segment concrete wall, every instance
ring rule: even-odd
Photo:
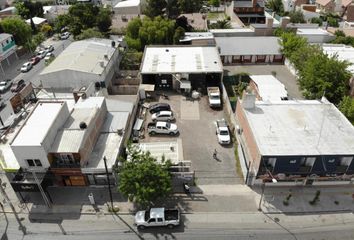
[[[9,101],[7,103],[3,103],[5,104],[4,108],[0,111],[0,116],[3,123],[5,124],[8,119],[14,115],[14,112],[12,106]],[[4,124],[3,126],[0,122],[0,126],[2,126],[3,128]]]
[[[37,169],[41,170],[45,170],[44,169],[49,167],[50,166],[47,158],[47,154],[43,147],[41,146],[11,146],[11,147],[16,158],[21,168],[28,169],[29,167],[26,161],[24,160],[29,159],[38,159],[42,162],[42,167]]]

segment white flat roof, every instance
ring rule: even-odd
[[[279,42],[279,38],[273,37],[251,36],[253,37],[215,37],[216,44],[220,49],[220,55],[281,55],[281,47]]]
[[[210,32],[186,32],[183,39],[180,40],[180,42],[190,41],[195,40],[201,40],[214,39],[214,37],[212,33]]]
[[[117,3],[114,7],[115,8],[133,7],[139,6],[140,4],[140,0],[125,0],[127,1],[122,1]]]
[[[37,25],[41,24],[47,21],[47,19],[38,17],[33,17],[32,19],[34,24]],[[28,18],[26,21],[27,24],[30,24],[31,22],[30,18],[29,20]]]
[[[281,101],[274,103],[256,102],[256,107],[253,109],[243,109],[260,152],[264,156],[268,156],[279,155],[283,156],[300,155],[311,155],[354,154],[354,127],[334,105],[330,103],[313,100],[304,100],[302,101]]]
[[[41,146],[42,142],[46,136],[48,131],[57,117],[63,106],[67,104],[64,102],[39,102],[28,118],[24,123],[23,127],[19,131],[17,135],[14,139],[11,145],[16,146]]]
[[[348,61],[350,64],[349,68],[348,66],[348,71],[350,71],[353,75],[354,73],[354,49],[353,47],[342,44],[323,44],[322,47],[324,52],[330,56],[332,56],[337,55],[339,60],[346,61]]]
[[[256,84],[258,88],[260,97],[261,97],[263,101],[277,101],[281,100],[281,98],[289,96],[286,90],[284,85],[276,78],[272,75],[251,75],[250,77]]]
[[[320,28],[299,28],[298,27],[296,35],[297,34],[298,35],[322,35],[333,36],[333,34],[332,34],[327,31]]]
[[[107,39],[97,39],[93,38],[80,41],[76,41],[70,44],[61,54],[57,56],[51,64],[44,68],[40,75],[56,72],[64,70],[69,70],[88,73],[97,74],[101,74],[105,71],[105,67],[112,57],[116,49],[111,46],[111,40]],[[104,56],[107,55],[107,58]]]
[[[216,47],[212,46],[195,47],[195,46],[149,46],[145,48],[143,60],[141,66],[141,74],[176,73],[206,73],[221,72],[223,71],[223,67]]]

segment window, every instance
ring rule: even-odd
[[[158,218],[157,221],[159,222],[163,222],[163,219],[162,218]]]
[[[347,157],[341,157],[340,160],[340,165],[343,166],[349,166],[351,163],[353,159],[353,157],[351,156]]]
[[[27,163],[29,167],[42,167],[42,164],[40,160],[38,159],[26,159]]]
[[[148,223],[155,223],[156,221],[156,219],[154,218],[150,218],[152,219],[149,219]]]
[[[63,162],[68,163],[73,163],[74,161],[73,156],[70,154],[60,154],[60,157]]]
[[[33,160],[32,159],[28,159],[26,160],[28,165],[28,166],[33,167],[35,166],[35,164]]]
[[[36,167],[37,166],[42,166],[41,161],[38,159],[34,159]]]

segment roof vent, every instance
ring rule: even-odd
[[[167,52],[169,52],[169,49],[164,50]]]
[[[115,41],[111,41],[111,46],[114,48],[116,44]]]
[[[87,128],[87,124],[85,122],[81,122],[79,126],[81,130],[83,130]]]

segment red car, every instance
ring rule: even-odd
[[[32,65],[36,65],[39,61],[40,63],[41,58],[37,56],[33,57],[28,61],[32,63]]]

